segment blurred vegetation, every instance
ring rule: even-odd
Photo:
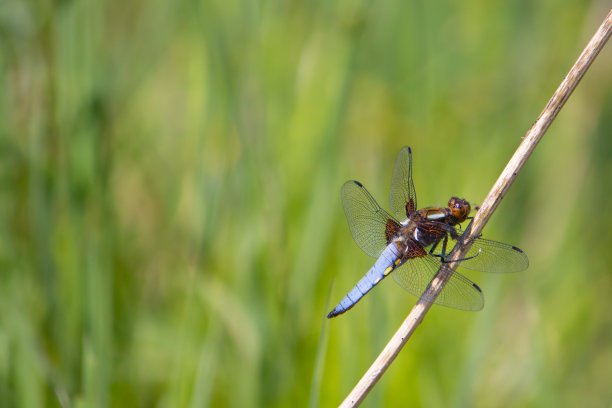
[[[339,187],[348,179],[359,179],[386,209],[395,155],[404,144],[413,147],[415,180],[420,207],[445,203],[450,195],[481,201],[525,133],[607,13],[606,1],[471,2],[263,1],[149,1],[3,0],[0,4],[0,396],[1,406],[126,407],[252,407],[335,406],[351,390],[416,300],[388,279],[347,314],[328,322],[324,316],[374,263],[352,241],[340,203]],[[612,54],[609,43],[563,110],[485,230],[485,236],[518,245],[530,255],[531,268],[522,274],[502,276],[469,274],[484,290],[487,304],[482,312],[470,313],[435,307],[366,402],[365,406],[609,406],[612,401],[612,232]]]

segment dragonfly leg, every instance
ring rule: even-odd
[[[448,235],[445,235],[444,239],[438,241],[433,245],[431,251],[430,249],[430,254],[435,257],[440,258],[440,259],[442,263],[446,263],[459,262],[471,259],[476,257],[480,254],[480,250],[476,254],[472,256],[459,259],[452,261],[448,261],[447,259],[446,252],[446,248],[448,240]],[[440,241],[444,241],[442,243],[442,250],[440,254],[434,254],[433,252],[436,248],[440,242]]]
[[[441,240],[437,240],[433,245],[429,252],[430,255],[438,257],[440,256],[436,254],[434,254],[434,252]]]
[[[441,260],[442,263],[448,263],[459,262],[475,258],[476,257],[480,254],[480,249],[479,252],[476,254],[475,255],[459,259],[453,261],[449,261],[445,258],[447,257],[442,257]]]
[[[429,254],[442,260],[444,260],[446,256],[446,246],[448,239],[448,235],[445,235],[443,240],[441,239],[437,240],[433,245],[429,252]],[[434,252],[438,246],[441,241],[443,241],[442,245],[442,249],[440,254],[435,254]]]

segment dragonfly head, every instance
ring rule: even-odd
[[[457,223],[461,223],[466,220],[471,210],[471,207],[468,201],[456,197],[452,197],[448,202],[448,206],[453,216],[457,221]]]

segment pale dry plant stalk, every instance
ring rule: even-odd
[[[528,132],[480,207],[472,221],[449,255],[449,262],[443,264],[407,317],[368,370],[339,407],[355,407],[361,403],[390,365],[416,329],[432,305],[427,299],[435,300],[460,263],[456,261],[464,258],[471,245],[471,240],[479,235],[540,140],[609,38],[612,31],[612,10],[611,10],[588,44]]]

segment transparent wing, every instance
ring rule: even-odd
[[[414,296],[421,297],[427,286],[438,271],[441,264],[438,259],[428,254],[421,257],[413,258],[408,260],[394,271],[392,273],[396,282]],[[482,292],[478,286],[466,277],[457,272],[455,272],[442,291],[434,303],[440,305],[461,310],[476,311],[481,310],[484,305],[484,300]]]
[[[525,253],[520,249],[511,245],[481,238],[477,238],[468,252],[465,258],[472,258],[461,262],[460,266],[464,268],[482,272],[501,273],[518,272],[527,269],[529,262]]]
[[[460,266],[467,269],[484,272],[497,273],[506,273],[519,272],[528,268],[529,264],[528,256],[519,248],[512,245],[486,239],[482,238],[477,238],[473,240],[473,244],[464,258],[470,258],[461,262]],[[452,238],[453,236],[457,237],[463,234],[463,231],[457,227],[453,227],[441,224],[439,228],[445,228],[448,234],[449,240],[449,244],[446,249],[446,253],[442,254],[442,249],[440,245],[434,252],[435,255],[448,255],[456,243]]]
[[[406,146],[400,150],[397,158],[392,179],[392,183],[390,193],[390,207],[399,220],[403,221],[407,219],[411,213],[417,209],[417,200],[412,175],[412,164],[411,151],[410,147]]]
[[[388,235],[399,228],[399,225],[395,218],[382,209],[361,183],[354,181],[348,181],[342,187],[341,192],[343,205],[348,224],[352,235],[358,246],[367,254],[374,258],[378,258],[387,245],[388,239]]]

